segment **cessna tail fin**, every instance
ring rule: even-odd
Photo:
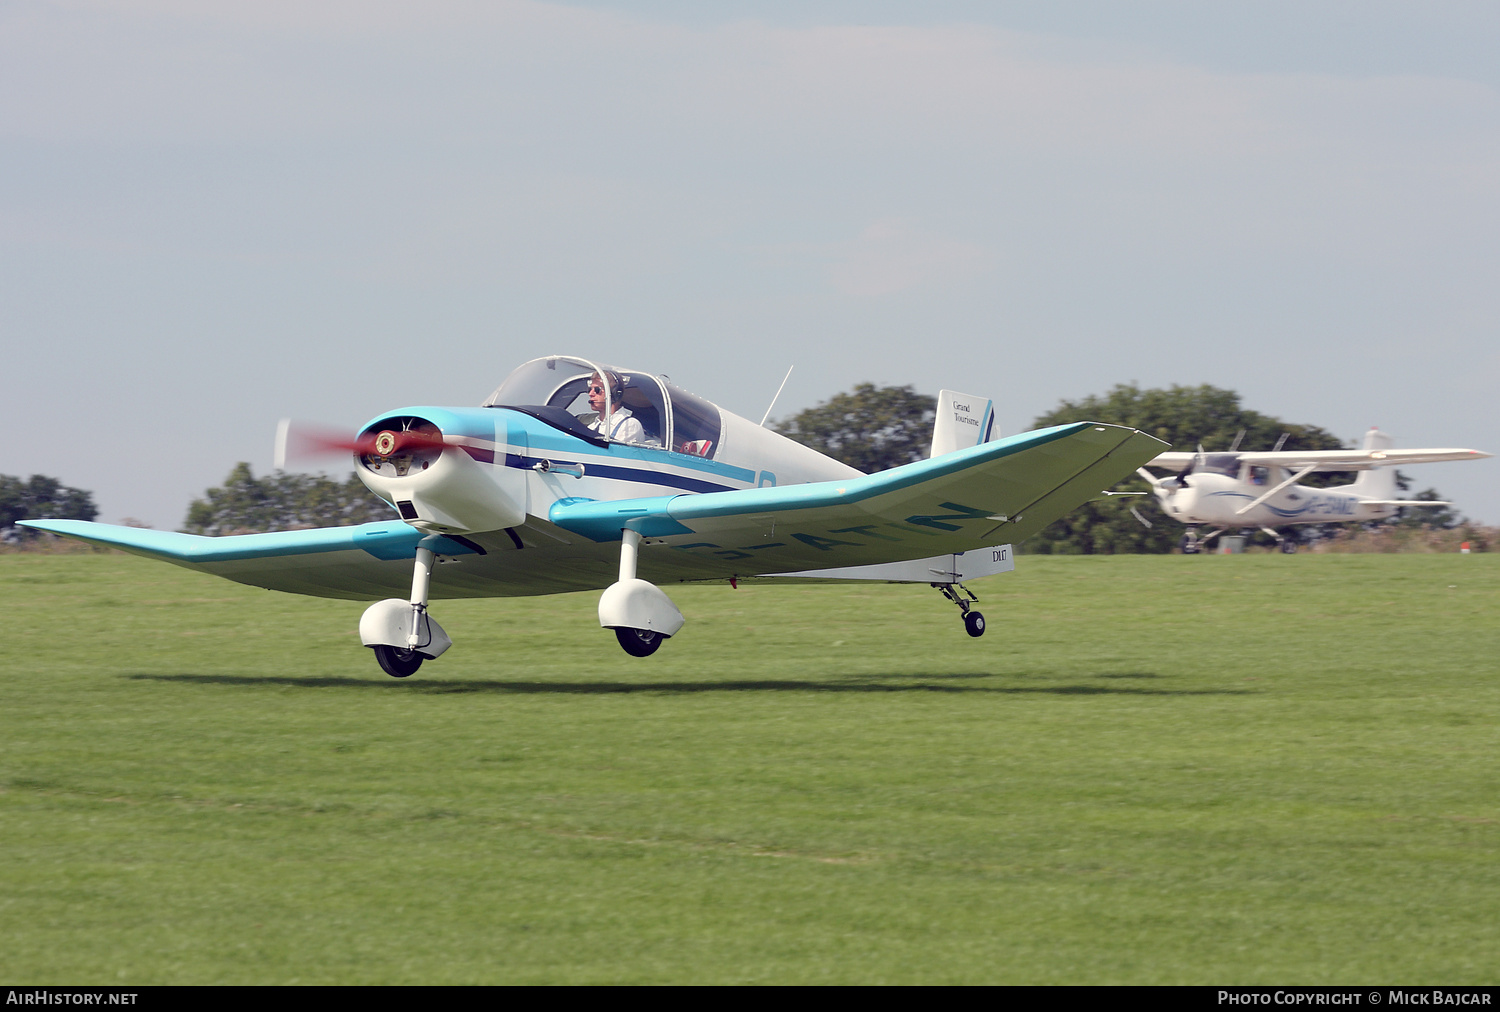
[[[1380,500],[1395,500],[1397,491],[1396,473],[1393,466],[1378,466],[1360,472],[1349,490],[1360,495]],[[1373,427],[1365,435],[1362,448],[1367,451],[1383,451],[1393,448],[1395,439]]]
[[[964,394],[944,389],[938,394],[934,429],[930,457],[935,457],[988,442],[1000,436],[996,423],[993,401],[983,397]]]

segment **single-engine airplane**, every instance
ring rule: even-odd
[[[1468,448],[1394,449],[1392,437],[1373,427],[1366,434],[1361,449],[1301,451],[1232,452],[1164,452],[1151,460],[1137,472],[1148,481],[1164,513],[1188,526],[1181,543],[1184,554],[1196,554],[1212,539],[1230,528],[1258,528],[1276,538],[1283,553],[1296,552],[1296,539],[1274,529],[1285,525],[1382,520],[1393,516],[1400,506],[1449,505],[1443,502],[1397,499],[1396,465],[1488,458],[1493,455]],[[1317,471],[1361,471],[1353,484],[1331,488],[1310,488],[1296,483]],[[1175,474],[1161,478],[1144,469],[1151,467],[1174,470]],[[1200,537],[1197,526],[1209,524],[1215,529]]]
[[[1011,546],[1093,498],[1159,453],[1168,444],[1129,427],[1083,421],[995,439],[992,401],[943,391],[929,459],[868,475],[714,405],[657,376],[568,356],[551,356],[520,365],[478,408],[414,406],[380,414],[345,445],[363,482],[399,514],[399,519],[344,527],[209,537],[67,520],[26,520],[28,526],[176,564],[253,586],[323,597],[376,601],[362,615],[359,634],[388,675],[405,678],[449,648],[452,640],[427,611],[431,598],[524,596],[603,588],[598,618],[630,655],[647,656],[684,625],[684,617],[658,584],[757,579],[928,583],[958,606],[969,635],[981,636],[985,623],[963,581],[1014,569]]]

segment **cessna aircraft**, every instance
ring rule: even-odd
[[[1176,470],[1173,476],[1159,477],[1142,468],[1137,472],[1149,482],[1163,512],[1189,526],[1181,542],[1184,554],[1195,554],[1225,529],[1256,527],[1276,538],[1283,552],[1295,552],[1296,540],[1274,529],[1282,525],[1382,520],[1390,517],[1403,505],[1449,505],[1442,502],[1396,499],[1395,465],[1488,458],[1493,455],[1470,449],[1393,449],[1393,438],[1371,427],[1359,450],[1236,452],[1169,452],[1158,455],[1144,466]],[[1311,488],[1296,483],[1316,471],[1361,471],[1353,484],[1331,488]],[[1200,524],[1214,525],[1208,534],[1199,536],[1197,530]]]
[[[992,402],[943,391],[930,459],[867,475],[723,409],[657,376],[568,356],[538,358],[521,366],[478,408],[417,406],[381,413],[345,445],[363,482],[399,514],[399,519],[351,526],[211,538],[69,520],[24,521],[29,526],[175,564],[253,586],[323,597],[376,601],[362,615],[359,634],[388,675],[404,678],[448,649],[452,640],[427,611],[431,598],[524,596],[603,588],[597,615],[629,654],[646,657],[684,625],[684,617],[658,584],[756,579],[928,583],[958,606],[969,635],[981,636],[985,623],[963,581],[1014,569],[1011,546],[1102,492],[1159,453],[1168,444],[1126,426],[1081,422],[995,439]]]

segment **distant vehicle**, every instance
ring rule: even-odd
[[[363,613],[359,633],[386,673],[403,678],[450,647],[450,638],[428,613],[429,598],[538,595],[603,588],[598,617],[630,655],[647,656],[684,625],[684,617],[657,583],[761,579],[930,583],[958,606],[970,636],[982,635],[984,621],[962,581],[1013,569],[1011,546],[1093,498],[1164,449],[1166,443],[1128,427],[1082,421],[993,440],[993,403],[943,391],[930,459],[867,475],[674,386],[663,377],[557,355],[519,366],[481,407],[407,407],[382,414],[341,444],[365,484],[399,513],[400,519],[354,526],[212,538],[67,520],[26,521],[26,525],[266,588],[324,597],[379,600]]]
[[[1195,554],[1226,529],[1257,528],[1276,538],[1283,552],[1295,552],[1296,540],[1275,528],[1291,525],[1373,521],[1389,518],[1402,506],[1450,505],[1444,502],[1396,499],[1396,465],[1482,459],[1493,455],[1470,449],[1393,449],[1393,438],[1373,427],[1366,433],[1361,450],[1203,452],[1170,452],[1159,454],[1137,472],[1152,485],[1152,491],[1165,514],[1187,525],[1181,544],[1184,553]],[[1317,471],[1362,471],[1353,484],[1331,488],[1310,488],[1296,483]],[[1152,467],[1176,471],[1165,478],[1145,470]],[[1213,525],[1208,534],[1198,534],[1199,525]]]

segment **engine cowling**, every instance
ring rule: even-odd
[[[396,507],[403,519],[420,529],[435,533],[472,533],[516,527],[525,521],[525,477],[513,469],[477,461],[460,442],[446,438],[437,425],[422,417],[394,416],[373,422],[360,434],[356,472],[371,491]]]

